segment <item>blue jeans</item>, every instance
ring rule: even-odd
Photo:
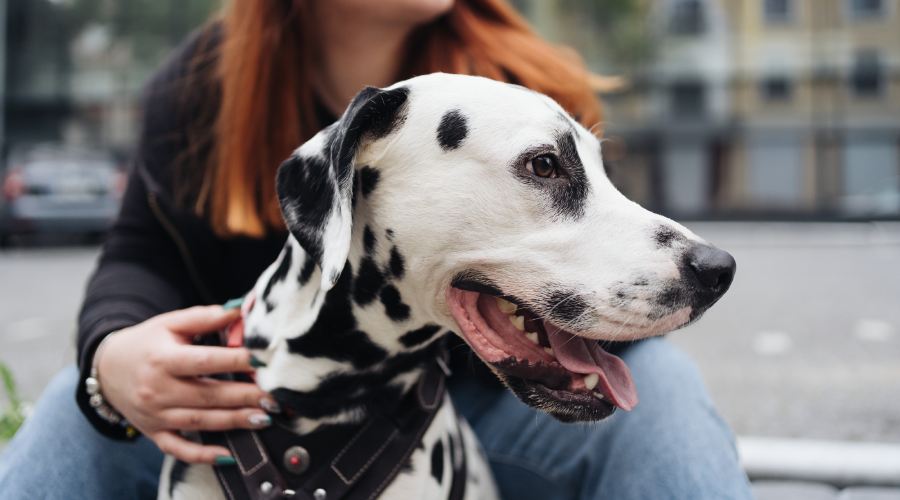
[[[619,412],[598,424],[563,424],[526,406],[505,390],[499,398],[473,381],[457,381],[450,390],[454,400],[482,442],[503,497],[514,499],[751,499],[748,482],[739,465],[731,432],[714,409],[693,362],[663,338],[635,343],[622,354],[633,373],[641,402],[631,413]],[[110,440],[95,432],[77,409],[73,397],[77,376],[74,367],[61,372],[46,389],[32,416],[0,457],[0,492],[3,499],[93,499],[154,498],[162,455],[146,438],[129,444]]]

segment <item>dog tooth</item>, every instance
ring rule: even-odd
[[[593,392],[593,395],[598,399],[602,400],[604,399],[604,395],[598,392]]]
[[[552,348],[550,347],[544,347],[544,350],[547,354],[554,355],[554,352]]]
[[[597,386],[599,379],[599,374],[593,373],[584,377],[584,383],[588,390],[593,390]]]
[[[510,320],[514,327],[519,330],[524,332],[524,316],[510,316]]]
[[[500,297],[497,297],[496,299],[499,310],[505,314],[511,314],[515,312],[517,308],[515,304]]]
[[[537,344],[539,343],[537,333],[533,332],[526,332],[525,335],[532,343]]]

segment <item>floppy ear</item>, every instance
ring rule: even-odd
[[[403,120],[402,109],[410,91],[404,87],[387,90],[368,87],[356,95],[340,120],[302,146],[278,168],[276,187],[281,209],[288,229],[308,253],[315,258],[321,269],[323,289],[328,290],[336,283],[343,269],[349,252],[352,223],[353,170],[356,156],[362,142],[386,136]]]

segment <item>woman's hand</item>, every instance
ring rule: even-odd
[[[271,418],[259,408],[278,410],[274,400],[254,384],[210,379],[203,376],[221,373],[249,372],[255,369],[250,363],[251,355],[245,348],[227,348],[190,345],[193,337],[220,329],[238,317],[238,310],[225,310],[219,306],[199,306],[159,315],[134,326],[122,330],[104,343],[96,354],[98,375],[102,385],[104,398],[134,426],[150,439],[164,452],[186,462],[212,464],[232,456],[224,447],[202,445],[185,439],[177,431],[198,430],[225,430],[235,428],[260,428],[271,424]]]

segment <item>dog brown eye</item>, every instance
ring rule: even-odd
[[[549,154],[544,154],[531,159],[526,166],[529,171],[538,177],[547,178],[555,178],[559,177],[559,168],[556,156]]]

